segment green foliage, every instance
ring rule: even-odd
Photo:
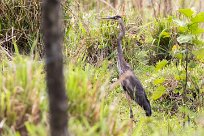
[[[134,70],[144,87],[151,104],[154,116],[147,118],[142,108],[132,102],[134,116],[137,122],[131,127],[132,122],[129,118],[129,110],[128,103],[117,81],[118,75],[116,71],[116,38],[118,34],[118,24],[112,21],[106,21],[98,19],[101,16],[107,16],[111,14],[110,9],[102,9],[99,14],[95,7],[97,2],[86,1],[81,2],[87,6],[83,6],[72,1],[66,1],[63,5],[65,10],[64,15],[65,28],[64,55],[64,69],[65,81],[68,97],[69,130],[71,135],[81,136],[82,135],[88,136],[111,135],[117,136],[124,135],[135,135],[139,136],[152,135],[159,136],[180,135],[187,136],[204,134],[203,127],[204,106],[203,101],[204,85],[203,87],[203,44],[201,35],[203,31],[200,24],[203,20],[203,12],[197,13],[190,9],[180,9],[179,12],[184,16],[179,16],[173,15],[166,18],[158,18],[155,20],[148,20],[144,18],[143,22],[138,23],[138,16],[134,11],[126,9],[124,18],[126,26],[126,36],[123,41],[123,50],[125,58]],[[41,136],[48,135],[48,107],[45,81],[44,60],[38,56],[40,51],[35,49],[40,45],[39,26],[39,5],[38,1],[32,1],[30,5],[23,0],[21,2],[8,0],[1,4],[0,15],[0,39],[4,41],[6,33],[11,36],[11,28],[14,27],[14,38],[6,44],[11,45],[14,55],[7,49],[4,42],[1,41],[0,56],[0,124],[3,128],[0,127],[0,135],[5,136],[19,136],[25,133],[30,136]],[[187,83],[187,99],[185,104],[183,100],[184,87],[186,76],[184,64],[186,55],[185,45],[187,44],[189,48],[189,80]],[[22,55],[22,48],[26,50],[31,50],[30,57]],[[191,122],[183,128],[183,123],[188,121],[189,118]],[[190,115],[184,117],[183,114]],[[148,59],[150,62],[148,66]]]
[[[179,47],[180,46],[184,49],[181,45],[188,44],[197,45],[197,47],[203,43],[204,42],[200,39],[200,35],[204,32],[204,29],[200,27],[200,23],[204,22],[204,16],[203,12],[197,13],[194,10],[190,9],[179,9],[178,12],[183,15],[184,15],[184,18],[174,17],[176,16],[165,18],[167,19],[161,19],[155,22],[155,26],[156,30],[152,32],[152,37],[154,38],[153,42],[153,46],[152,50],[155,52],[151,52],[152,58],[151,56],[150,63],[155,63],[160,60],[165,59],[169,60],[173,57],[171,53],[172,47],[178,43],[179,43]]]
[[[197,14],[191,9],[180,9],[179,12],[185,16],[186,16],[187,19],[185,20],[176,20],[175,23],[177,24],[181,34],[177,39],[180,44],[186,43],[190,43],[194,44],[198,39],[197,38],[198,35],[203,33],[204,31],[204,29],[199,27],[200,26],[199,23],[204,22],[203,20],[204,20],[203,12],[201,12]]]
[[[129,110],[127,102],[121,91],[117,91],[121,89],[117,87],[111,90],[109,88],[110,76],[107,68],[108,66],[108,61],[104,61],[100,67],[95,67],[89,64],[81,65],[66,64],[65,69],[66,84],[69,101],[69,132],[76,135],[126,135],[130,132],[129,115]],[[5,82],[1,82],[1,90],[0,94],[1,104],[0,108],[1,114],[1,119],[6,118],[6,122],[3,126],[3,136],[12,135],[19,136],[25,129],[18,130],[18,125],[25,125],[28,134],[32,136],[37,135],[47,135],[48,126],[46,124],[48,123],[47,118],[47,104],[44,77],[43,66],[41,62],[32,59],[18,54],[12,61],[4,60],[1,64],[1,69],[3,69],[0,79]],[[152,69],[148,69],[151,74],[148,78],[145,76],[141,79],[146,87],[146,91],[151,90],[153,86],[155,86],[154,92],[150,98],[154,113],[154,117],[148,118],[144,117],[144,112],[138,105],[134,106],[134,111],[135,115],[139,120],[135,125],[132,133],[138,135],[168,135],[171,133],[178,133],[185,134],[181,124],[182,120],[180,113],[175,114],[178,116],[170,117],[160,110],[169,112],[171,108],[166,104],[160,104],[168,99],[163,96],[168,95],[172,96],[171,92],[165,92],[173,87],[172,85],[165,86],[173,81],[168,79],[172,75],[177,75],[175,66],[167,66],[169,67],[164,67],[156,72]],[[15,130],[11,130],[9,126],[18,122],[21,118],[27,116],[27,120],[17,125]],[[195,132],[195,129],[202,130],[199,124],[196,124],[199,126],[188,131],[189,135]],[[197,114],[191,112],[192,120],[196,119]],[[199,71],[197,71],[196,77],[199,77]],[[171,128],[171,132],[167,131],[170,126]],[[204,133],[201,131],[195,133],[199,134]],[[181,108],[179,112],[184,112]],[[161,128],[165,131],[160,132]],[[175,88],[179,89],[179,84],[178,86]],[[196,69],[199,70],[198,65]],[[150,84],[152,81],[154,85]],[[189,128],[190,128],[194,125],[192,124]],[[5,109],[7,110],[5,115]]]
[[[4,47],[8,48],[12,54],[15,50],[15,43],[18,45],[19,51],[19,52],[28,53],[31,51],[32,46],[33,42],[37,36],[39,39],[40,21],[40,14],[41,16],[40,7],[40,0],[31,1],[23,0],[19,0],[15,1],[11,0],[3,0],[1,1],[0,20],[0,34],[1,44]],[[37,43],[36,42],[37,46],[32,50],[41,50],[37,53],[41,53],[42,49],[41,42]],[[13,40],[16,40],[14,43]]]
[[[189,67],[192,72],[192,69],[196,68],[196,64],[195,63],[196,59],[202,62],[202,49],[199,44],[202,43],[202,39],[201,41],[200,36],[204,31],[203,32],[204,28],[200,28],[200,23],[203,22],[204,19],[203,12],[197,13],[194,10],[190,9],[180,9],[179,12],[186,17],[186,18],[182,21],[186,23],[177,23],[177,26],[179,29],[180,30],[179,35],[177,38],[177,40],[181,49],[178,50],[182,56],[181,58],[177,57],[178,60],[179,58],[180,64],[181,65],[185,65],[185,74],[180,74],[181,83],[182,81],[184,91],[183,92],[183,96],[187,97],[189,99],[191,98],[187,96],[185,96],[187,92],[186,93],[188,87],[192,89],[192,86],[188,85],[192,83],[194,84],[194,89],[197,90],[197,86],[195,82],[190,78],[192,78],[188,71],[187,67]],[[200,96],[199,91],[193,91],[187,93],[193,94],[193,93]],[[188,66],[189,61],[188,58],[190,57],[192,58],[193,54],[195,59],[190,61],[190,63]],[[181,61],[184,60],[184,56],[185,57],[185,61]],[[181,20],[178,22],[182,22]],[[184,73],[184,72],[180,72],[183,73]]]
[[[193,37],[192,35],[180,35],[177,39],[177,40],[180,44],[187,43],[192,43]]]
[[[151,56],[149,62],[150,60],[150,64],[154,64],[158,62],[159,61],[164,60],[162,59],[170,60],[171,58],[170,52],[172,47],[174,43],[174,33],[172,17],[170,17],[165,19],[163,18],[159,19],[154,22],[154,28],[155,29],[151,30],[151,35],[153,39],[152,44],[153,44],[151,48],[150,53]]]
[[[165,80],[166,79],[162,77],[160,78],[159,78],[155,80],[154,81],[154,85],[162,84]]]
[[[47,135],[47,132],[45,130],[45,126],[42,124],[40,124],[36,126],[35,124],[28,122],[26,122],[25,125],[28,132],[29,136],[34,136],[39,135],[40,136]]]
[[[194,17],[190,20],[194,23],[200,23],[204,22],[204,12],[201,12],[199,13]]]
[[[165,92],[166,90],[167,89],[163,86],[158,86],[156,89],[156,90],[152,96],[152,99],[155,100],[159,99]]]
[[[158,70],[163,69],[161,68],[165,67],[165,65],[169,62],[167,60],[163,60],[161,61],[156,64],[156,68],[154,69]]]
[[[204,62],[204,54],[203,56],[204,52],[204,49],[202,48],[200,49],[193,52],[193,53],[199,61]]]
[[[192,17],[195,12],[191,9],[179,9],[179,12],[186,16],[187,17]]]

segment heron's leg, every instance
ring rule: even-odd
[[[133,117],[133,113],[131,105],[131,99],[127,92],[128,91],[125,91],[126,97],[127,98],[130,110],[130,118],[134,120]]]

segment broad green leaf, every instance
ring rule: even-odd
[[[193,36],[191,35],[180,35],[177,39],[177,40],[180,44],[185,43],[191,43],[193,38]]]
[[[194,18],[193,17],[191,21],[194,23],[197,23],[204,22],[204,12],[202,12],[198,13]]]
[[[199,27],[199,24],[197,23],[192,23],[188,25],[188,27],[192,34],[200,34],[204,32],[204,29]]]
[[[158,62],[157,62],[156,66],[156,70],[159,70],[163,68],[164,66],[165,68],[165,65],[169,62],[167,60],[163,60]]]
[[[163,31],[161,34],[161,35],[163,38],[170,37],[170,33],[168,32]]]
[[[179,58],[177,59],[182,59],[183,58],[183,54],[181,53],[176,53],[174,57]]]
[[[195,12],[191,9],[179,9],[179,12],[187,17],[191,17]]]
[[[204,29],[203,28],[199,28],[194,30],[193,29],[192,34],[194,34],[196,35],[204,33]]]
[[[153,100],[156,100],[160,98],[165,92],[166,88],[163,86],[159,86],[153,94],[152,97]]]
[[[162,77],[154,80],[154,85],[157,85],[162,84],[165,80],[166,79]]]
[[[181,26],[178,28],[179,32],[184,33],[186,33],[188,31],[188,27],[186,26]]]
[[[190,23],[188,24],[188,28],[190,31],[194,31],[194,30],[198,29],[199,26],[198,23]]]

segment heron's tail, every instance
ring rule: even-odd
[[[147,98],[146,93],[145,95],[139,96],[136,97],[136,102],[145,110],[146,114],[146,116],[151,116],[152,113],[150,103],[148,99]]]

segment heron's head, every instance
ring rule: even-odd
[[[103,18],[101,19],[105,19],[116,20],[118,21],[122,19],[122,17],[118,15],[115,16]]]
[[[118,22],[120,26],[120,31],[121,29],[119,36],[121,39],[125,34],[125,28],[123,20],[121,16],[117,15],[115,16],[103,18],[101,19],[115,20]]]

